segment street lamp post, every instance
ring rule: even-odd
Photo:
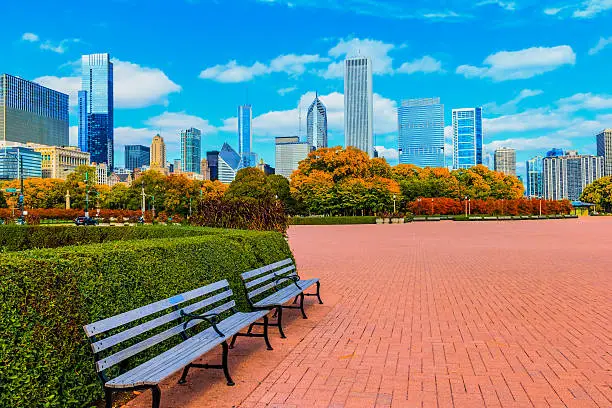
[[[539,215],[541,218],[542,214],[542,198],[540,195],[539,200]]]
[[[434,211],[434,200],[432,197],[431,202],[431,214],[433,217]]]
[[[393,212],[396,213],[396,196],[394,193],[393,198]]]
[[[152,197],[152,217],[155,218],[155,198],[153,194]]]
[[[468,198],[466,195],[465,200],[465,214],[467,218],[468,216]]]
[[[144,189],[144,181],[141,185],[141,192],[142,198],[141,209],[142,217],[144,218],[146,204],[145,199],[146,199],[146,195]]]
[[[471,198],[468,198],[468,214],[471,215]]]
[[[88,207],[89,203],[89,191],[88,176],[88,172],[85,173],[86,192],[86,198],[85,213],[85,217],[89,217]]]
[[[421,212],[421,200],[423,199],[419,198],[417,200],[419,204],[418,203],[418,207],[419,215],[422,215],[420,214]]]

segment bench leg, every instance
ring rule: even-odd
[[[226,341],[225,340],[222,344],[223,351],[222,356],[222,364],[224,373],[227,381],[227,385],[230,386],[234,386],[235,384],[230,376],[229,372],[228,363],[228,345]]]
[[[286,338],[282,328],[282,306],[278,306],[276,309],[277,321],[277,323],[281,339],[282,338]]]
[[[263,334],[266,345],[267,346],[267,350],[273,350],[273,349],[269,341],[268,332],[268,328],[269,320],[268,322],[268,317],[267,315],[263,317],[264,323],[263,330]]]
[[[298,300],[299,296],[300,295],[296,296],[294,300],[293,299],[293,304],[296,304]]]
[[[105,395],[105,408],[112,408],[112,398],[113,392],[111,389],[107,388],[104,389]]]
[[[190,368],[191,368],[191,364],[188,364],[185,368],[184,366],[183,372],[180,379],[179,378],[178,384],[184,384],[186,383],[186,379]]]
[[[160,407],[161,399],[161,392],[159,387],[158,386],[154,386],[151,390],[152,390],[152,408],[158,408]]]
[[[229,346],[230,349],[233,349],[234,347],[235,342],[238,336],[238,334],[235,334],[232,338],[231,342]]]
[[[300,308],[303,319],[307,319],[307,315],[305,314],[304,307],[304,299],[305,297],[303,293],[301,293],[300,296]]]
[[[317,290],[316,295],[318,299],[319,303],[319,304],[323,304],[323,303],[320,296],[320,283],[318,280],[316,283],[317,287]]]

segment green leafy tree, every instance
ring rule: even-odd
[[[249,197],[264,200],[273,200],[275,195],[271,185],[267,182],[267,178],[261,170],[253,167],[248,167],[238,171],[234,180],[230,185],[226,193],[227,198],[244,197]]]
[[[598,211],[602,211],[608,213],[612,212],[612,176],[607,176],[597,180],[585,187],[579,199],[584,202],[595,204]]]
[[[3,191],[0,191],[0,208],[7,208],[7,202],[4,194]]]

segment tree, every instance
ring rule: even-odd
[[[5,197],[3,191],[0,191],[0,208],[7,208],[7,202]]]
[[[612,212],[612,176],[608,176],[596,180],[592,183],[585,187],[579,199],[584,202],[595,204],[598,211],[602,211],[608,213]]]
[[[129,209],[133,210],[136,208],[129,208],[131,202],[137,201],[137,199],[134,195],[134,191],[127,186],[121,183],[120,183],[113,186],[110,190],[106,196],[106,199],[102,201],[105,208],[112,209]]]
[[[204,200],[214,200],[222,198],[229,187],[217,180],[213,181],[205,180],[200,183],[198,187],[200,191],[200,197]]]
[[[241,197],[249,197],[262,200],[274,200],[274,193],[271,187],[267,182],[265,174],[259,169],[252,167],[248,167],[238,171],[234,180],[230,185],[225,195],[230,198]]]
[[[307,158],[300,163],[297,172],[304,175],[308,175],[314,171],[319,171],[327,173],[331,175],[334,182],[338,182],[347,177],[367,177],[372,175],[372,167],[370,159],[366,153],[354,147],[349,147],[345,149],[339,146],[331,148],[320,148],[310,153]]]
[[[163,208],[168,212],[174,214],[188,215],[191,207],[192,211],[196,208],[197,201],[200,196],[200,191],[197,184],[181,174],[168,176],[165,181],[165,191],[163,204]],[[158,202],[156,196],[156,204]]]
[[[291,214],[295,214],[298,210],[296,201],[291,195],[290,185],[288,180],[284,176],[280,175],[273,174],[266,177],[266,183],[276,198],[282,202],[286,211]]]
[[[312,170],[307,174],[303,174],[300,170],[293,173],[291,180],[291,191],[292,195],[297,201],[302,203],[306,211],[312,214],[328,214],[333,211],[334,185],[333,175],[328,172],[320,170]]]

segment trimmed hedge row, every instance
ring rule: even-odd
[[[376,224],[376,216],[327,216],[325,217],[293,217],[288,220],[291,225],[333,225],[356,224]]]
[[[72,245],[81,245],[114,241],[149,239],[208,235],[221,233],[225,234],[232,233],[228,230],[207,228],[174,226],[170,227],[160,226],[149,226],[89,227],[63,226],[38,226],[2,225],[0,229],[0,252],[47,248],[54,248]]]
[[[95,372],[92,353],[82,330],[83,325],[226,278],[237,295],[238,309],[247,310],[246,299],[238,273],[289,257],[292,253],[281,233],[271,232],[231,231],[219,236],[206,236],[128,241],[8,253],[2,255],[0,265],[0,407],[77,407],[88,406],[103,397],[102,388]],[[139,358],[150,358],[145,351]],[[172,344],[162,343],[162,347],[167,348]]]

